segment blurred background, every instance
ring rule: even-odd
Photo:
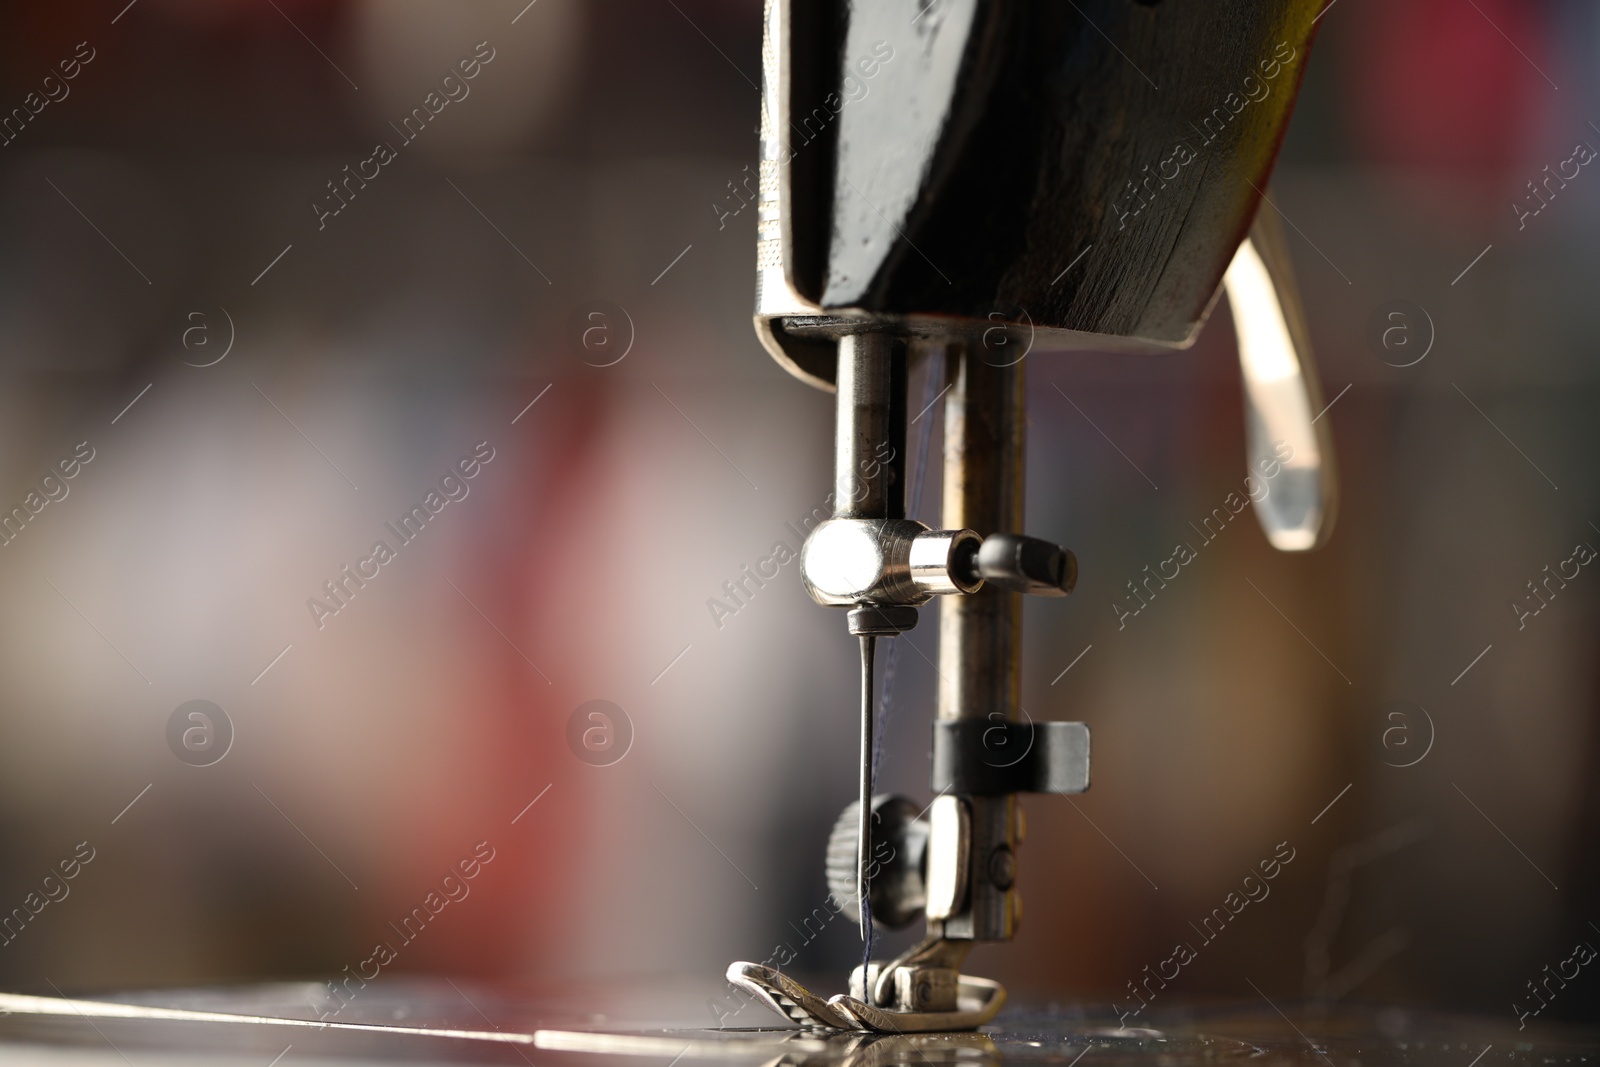
[[[28,909],[0,946],[0,987],[102,989],[336,975],[360,962],[473,851],[493,857],[384,971],[560,981],[681,973],[718,995],[725,964],[795,948],[794,969],[833,986],[860,949],[847,920],[818,925],[826,832],[855,791],[856,652],[839,615],[811,605],[791,564],[729,615],[709,605],[819,505],[830,486],[832,401],[776,367],[751,332],[761,11],[751,0],[88,0],[5,4],[0,27],[0,504],[15,511],[0,554],[0,910]],[[1389,1001],[1503,1013],[1581,940],[1600,945],[1600,657],[1595,656],[1600,575],[1579,561],[1600,539],[1596,267],[1600,258],[1600,177],[1584,168],[1532,217],[1531,183],[1600,140],[1600,8],[1573,0],[1343,0],[1326,13],[1271,195],[1288,220],[1339,451],[1344,503],[1333,543],[1309,557],[1276,555],[1250,519],[1231,524],[1137,616],[1120,623],[1113,604],[1245,478],[1233,329],[1223,308],[1191,351],[1168,356],[1030,355],[1029,532],[1075,548],[1082,574],[1073,598],[1028,604],[1023,701],[1033,718],[1086,720],[1095,737],[1094,791],[1080,798],[1029,798],[1022,935],[971,962],[1030,1000],[1132,1005],[1129,989],[1285,842],[1293,861],[1161,996]],[[897,642],[882,786],[924,800],[937,626]],[[1409,367],[1372,341],[1372,324],[1397,299],[1424,310],[1432,348]],[[625,755],[603,766],[570,741],[576,708],[608,700]],[[1598,1017],[1591,967],[1542,1016]],[[427,495],[477,449],[465,498],[432,505]],[[408,540],[387,529],[420,504],[432,518]]]

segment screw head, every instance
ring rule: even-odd
[[[995,887],[1003,891],[1010,890],[1015,882],[1015,854],[1008,845],[1000,845],[991,854],[988,871],[991,882]]]

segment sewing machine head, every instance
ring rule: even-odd
[[[980,0],[875,0],[871,3],[769,1],[766,22],[756,329],[770,353],[800,379],[838,393],[832,519],[813,530],[802,553],[802,579],[819,604],[842,607],[862,650],[861,799],[843,814],[827,849],[830,889],[870,942],[872,925],[897,926],[925,917],[927,938],[901,957],[856,968],[847,994],[824,1000],[769,965],[734,963],[729,978],[802,1026],[902,1032],[975,1028],[992,1018],[1005,998],[1000,984],[959,974],[974,942],[1012,938],[1017,926],[1016,855],[1024,834],[1018,792],[1080,793],[1089,786],[1089,733],[1082,723],[1018,723],[1021,594],[1066,596],[1077,577],[1072,553],[1022,533],[1026,359],[1052,349],[1153,351],[1190,345],[1222,290],[1232,306],[1246,396],[1248,472],[1266,492],[1250,494],[1267,537],[1281,550],[1310,550],[1330,535],[1334,506],[1332,455],[1305,330],[1273,209],[1258,210],[1308,55],[1321,0],[1283,0],[1219,8],[1196,0],[1090,0],[1062,5]],[[931,805],[873,795],[875,641],[909,630],[932,598],[942,597]],[[938,530],[907,516],[909,382],[920,377],[927,406],[944,403],[943,516]]]

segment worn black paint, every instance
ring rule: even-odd
[[[1277,153],[1315,29],[1318,0],[1266,0],[1244,4],[1169,0],[1152,7],[1124,0],[944,0],[948,12],[972,11],[970,26],[953,17],[930,28],[918,0],[869,0],[853,5],[817,5],[837,12],[834,22],[813,12],[808,32],[795,35],[795,69],[808,64],[835,72],[835,85],[851,59],[887,39],[897,53],[866,97],[843,108],[827,139],[831,142],[793,172],[797,287],[829,310],[984,319],[991,311],[1022,308],[1039,328],[1076,330],[1174,344],[1190,339],[1204,317],[1232,254],[1249,228]],[[1181,140],[1197,155],[1134,216],[1119,220],[1119,196],[1166,158]],[[959,33],[959,63],[930,61],[938,33]],[[1220,106],[1230,120],[1210,144],[1197,131],[1202,119]],[[1265,85],[1269,95],[1234,112],[1225,102],[1242,100],[1246,84]],[[1295,54],[1269,82],[1261,72],[1276,50]],[[872,211],[846,203],[875,179]],[[1091,242],[1090,252],[1064,276],[1060,272]]]

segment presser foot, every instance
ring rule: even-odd
[[[860,996],[839,994],[825,1000],[777,969],[760,964],[736,962],[725,972],[729,982],[751,994],[784,1017],[804,1028],[894,1034],[973,1030],[993,1020],[1007,996],[1001,983],[945,970],[892,965],[886,972],[881,964],[870,964],[866,977],[873,987],[892,986],[887,1005],[875,1006]],[[860,966],[852,974],[852,992],[865,993]],[[950,1005],[931,1009],[917,1001],[942,1001]]]

